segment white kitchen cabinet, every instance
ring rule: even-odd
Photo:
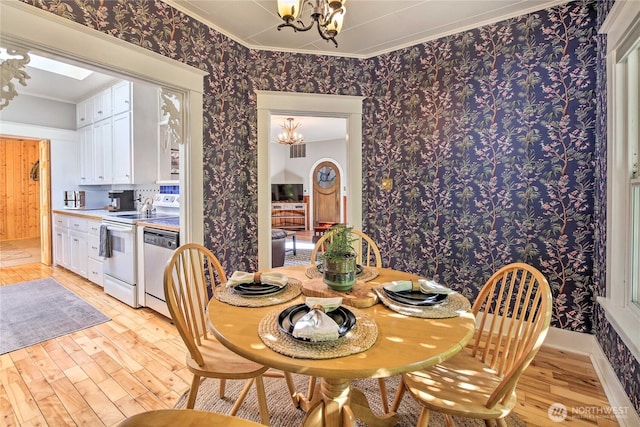
[[[93,164],[94,160],[93,133],[93,126],[86,126],[78,130],[79,135],[80,153],[80,184],[83,185],[94,184],[94,168]]]
[[[92,184],[112,184],[113,143],[112,136],[112,119],[107,119],[93,124],[93,153],[92,151],[93,179],[89,182]]]
[[[69,269],[81,276],[87,278],[88,255],[87,252],[88,245],[87,240],[87,232],[81,232],[70,230],[69,233]]]
[[[53,240],[54,262],[56,264],[68,268],[69,264],[68,231],[68,216],[58,214],[54,214],[53,221]]]
[[[126,112],[112,117],[113,131],[113,153],[117,153],[113,160],[112,169],[112,183],[117,184],[128,184],[133,183],[132,176],[132,155],[131,112]]]
[[[103,286],[103,262],[104,258],[99,256],[100,238],[100,231],[101,221],[88,220],[88,232],[87,234],[88,250],[87,279],[100,286]]]
[[[112,117],[112,90],[110,86],[93,97],[93,123]]]
[[[87,278],[88,254],[88,242],[87,238],[88,230],[87,219],[76,216],[59,214],[57,212],[54,216],[54,260],[55,264],[65,267],[83,277]]]
[[[81,172],[80,183],[86,185],[131,184],[144,184],[155,183],[157,179],[158,129],[158,88],[142,84],[135,84],[125,81],[115,85],[108,90],[112,97],[113,111],[118,112],[106,119],[95,121],[92,126],[93,131],[90,137],[80,134],[81,148]],[[94,96],[94,106],[98,106],[98,98]],[[83,149],[83,140],[88,145]]]
[[[131,93],[132,83],[128,81],[122,81],[112,87],[112,114],[113,116],[117,115],[121,113],[130,111],[131,105]]]
[[[76,105],[76,128],[79,129],[87,126],[93,123],[93,98],[90,98],[81,102]]]

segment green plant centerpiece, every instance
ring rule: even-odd
[[[323,281],[332,289],[338,291],[349,291],[356,281],[356,265],[357,255],[352,245],[356,239],[351,237],[351,231],[352,227],[348,227],[344,224],[337,224],[328,229],[328,243],[325,251],[321,256],[323,263]]]

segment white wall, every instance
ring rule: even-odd
[[[347,170],[347,143],[345,139],[329,141],[311,142],[306,144],[306,157],[293,159],[289,158],[289,146],[276,144],[272,144],[270,161],[271,175],[271,183],[303,183],[306,196],[312,188],[309,180],[309,173],[317,161],[329,158],[335,161],[339,164],[342,170]],[[343,187],[345,186],[344,181],[347,177],[343,177]]]
[[[9,105],[0,112],[0,121],[5,122],[11,122],[28,124],[53,128],[75,130],[76,126],[76,108],[75,104],[63,102],[21,94],[9,101]]]

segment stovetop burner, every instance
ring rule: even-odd
[[[158,213],[150,215],[143,214],[137,213],[128,213],[130,214],[114,215],[110,215],[103,218],[104,221],[118,222],[127,223],[134,223],[141,220],[148,220],[164,218],[172,218],[180,216],[178,215],[167,213]]]

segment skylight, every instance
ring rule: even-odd
[[[27,67],[31,67],[79,80],[83,80],[94,72],[73,65],[67,64],[54,60],[29,53],[30,61]],[[3,61],[13,57],[8,54],[6,49],[0,47],[0,57]]]

